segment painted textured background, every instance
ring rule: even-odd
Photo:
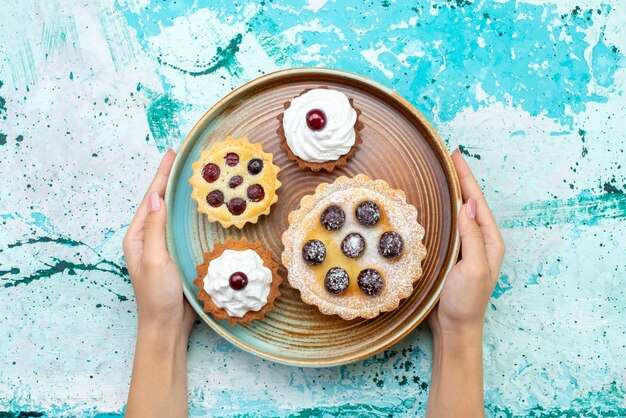
[[[0,416],[17,416],[27,410],[34,416],[115,416],[124,410],[136,328],[133,297],[120,245],[131,215],[166,147],[177,147],[197,119],[222,96],[256,76],[279,69],[302,66],[327,66],[353,71],[380,81],[406,97],[436,125],[450,150],[459,145],[480,180],[510,248],[487,314],[485,342],[485,380],[488,417],[537,416],[626,416],[626,150],[625,97],[626,6],[617,0],[584,2],[548,0],[506,1],[281,0],[269,1],[137,0],[88,2],[31,0],[3,4],[0,16],[0,407]],[[330,369],[301,369],[272,364],[239,351],[200,323],[191,337],[189,361],[191,414],[195,415],[408,416],[424,413],[430,375],[431,347],[428,331],[420,328],[393,348],[361,363]]]

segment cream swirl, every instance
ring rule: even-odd
[[[216,306],[225,310],[232,317],[242,318],[248,311],[259,311],[267,302],[272,280],[272,271],[264,266],[262,258],[253,250],[249,249],[243,251],[225,250],[220,256],[209,263],[207,274],[203,281],[205,290],[211,297]],[[243,272],[247,277],[248,281],[246,286],[240,290],[234,290],[229,283],[230,276],[236,272]]]
[[[334,90],[320,88],[311,90],[292,100],[290,106],[284,111],[283,125],[286,142],[293,153],[304,161],[320,163],[339,159],[342,155],[347,154],[355,142],[356,135],[354,127],[357,118],[357,114],[344,93]],[[326,115],[326,123],[323,129],[316,131],[309,128],[306,121],[307,113],[315,108],[320,110]]]

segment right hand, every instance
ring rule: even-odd
[[[505,246],[498,227],[486,201],[468,165],[459,151],[454,150],[452,157],[460,182],[464,202],[458,215],[458,227],[461,238],[461,250],[462,258],[448,273],[438,304],[429,315],[428,322],[432,332],[439,336],[461,336],[470,334],[482,338],[482,328],[486,308],[498,278],[505,251]]]

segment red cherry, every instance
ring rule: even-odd
[[[242,272],[234,272],[229,278],[229,284],[232,289],[237,290],[241,290],[246,287],[248,283],[248,279],[246,274]]]
[[[209,205],[213,207],[217,207],[221,206],[224,202],[224,194],[219,190],[213,190],[206,196],[206,200]]]
[[[306,117],[306,121],[309,128],[314,131],[318,131],[324,128],[326,124],[326,116],[322,110],[318,109],[312,109],[307,113]]]
[[[211,183],[215,181],[219,178],[220,174],[220,169],[216,164],[210,163],[203,167],[202,173],[202,177],[203,177],[205,181]]]
[[[239,161],[239,155],[235,153],[231,152],[225,156],[226,164],[227,165],[231,167],[233,167],[237,165]]]
[[[234,215],[240,215],[245,211],[246,207],[246,203],[243,199],[236,197],[232,199],[231,199],[228,204],[227,206],[230,212]]]
[[[229,187],[231,188],[235,188],[243,183],[243,179],[242,177],[237,175],[238,176],[233,176],[229,181]]]
[[[254,185],[250,185],[247,189],[247,197],[253,202],[258,202],[262,200],[265,196],[264,190],[262,186],[257,184],[252,184]]]

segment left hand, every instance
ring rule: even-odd
[[[165,238],[166,214],[167,210],[163,198],[167,182],[176,154],[171,149],[166,152],[147,192],[137,210],[124,239],[123,248],[137,304],[139,330],[148,329],[170,332],[178,337],[188,339],[196,314],[184,297],[180,278],[176,265],[170,257],[166,247]]]

